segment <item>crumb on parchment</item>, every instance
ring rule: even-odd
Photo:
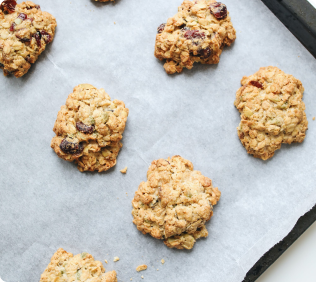
[[[145,265],[139,265],[136,269],[138,272],[143,271],[147,269],[147,265],[143,264]]]
[[[123,168],[125,169],[120,170],[121,173],[126,174],[127,170],[127,167]]]
[[[164,258],[163,260],[162,258],[161,263],[164,264],[165,262]]]
[[[314,115],[313,120],[315,120],[315,116]]]
[[[114,260],[112,261],[116,262],[120,260],[119,257],[114,257]]]
[[[108,261],[106,260],[104,260],[107,265],[108,263]]]
[[[142,279],[145,279],[143,278],[145,277],[141,276]]]

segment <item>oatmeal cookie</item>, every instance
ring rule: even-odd
[[[204,224],[213,216],[213,207],[219,201],[221,193],[218,189],[213,187],[210,179],[202,175],[201,172],[193,170],[193,166],[191,162],[179,156],[175,156],[170,159],[160,159],[152,162],[147,173],[147,182],[142,182],[139,187],[132,202],[133,208],[132,214],[134,218],[133,222],[143,234],[148,233],[155,238],[159,239],[163,239],[165,244],[171,248],[184,249],[191,249],[198,238],[208,236],[208,232]]]
[[[167,23],[159,26],[157,32],[155,48],[155,56],[160,60],[166,60],[164,67],[168,74],[180,73],[185,68],[191,69],[194,62],[199,62],[203,64],[215,64],[219,63],[221,53],[225,45],[230,46],[236,38],[236,32],[232,24],[229,14],[225,5],[214,0],[207,0],[191,1],[185,0],[179,8],[177,14],[173,17],[168,19]]]
[[[45,49],[47,44],[53,41],[55,33],[55,29],[57,25],[55,18],[47,12],[41,11],[40,6],[28,1],[17,4],[15,0],[5,0],[0,5],[0,68],[3,69],[4,75],[12,74],[16,77],[20,77],[27,73],[32,64],[37,60],[39,56]]]
[[[81,281],[106,282],[117,282],[116,272],[114,271],[109,272],[105,273],[105,269],[100,261],[95,261],[92,255],[85,253],[79,254],[75,256],[72,254],[67,252],[61,248],[53,255],[50,263],[44,272],[41,276],[40,282],[56,282],[54,281],[63,282]]]
[[[65,105],[60,108],[53,130],[57,135],[52,139],[51,146],[59,157],[68,161],[75,161],[78,165],[79,171],[92,171],[97,170],[100,172],[107,170],[116,164],[116,159],[122,144],[120,143],[127,119],[129,111],[122,101],[116,100],[111,101],[110,96],[102,89],[98,89],[91,85],[87,84],[82,84],[74,88],[73,93],[69,95]]]
[[[261,68],[258,72],[248,77],[244,77],[241,81],[242,87],[237,91],[235,105],[241,114],[241,122],[237,129],[239,138],[249,154],[255,155],[254,157],[266,160],[272,157],[277,149],[280,149],[282,143],[290,144],[294,142],[303,142],[308,125],[308,123],[305,112],[305,105],[302,99],[304,90],[301,81],[275,67],[270,66]]]

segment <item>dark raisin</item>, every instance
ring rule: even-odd
[[[21,41],[24,42],[30,42],[31,40],[31,38],[25,38],[24,36],[24,38],[20,36],[17,34],[14,35]]]
[[[45,41],[47,44],[51,42],[51,35],[49,34],[45,31],[42,31],[40,32],[42,37]]]
[[[260,82],[256,81],[250,81],[249,84],[258,88],[263,89],[263,86]]]
[[[184,33],[184,37],[187,39],[201,39],[205,38],[205,33],[203,32],[201,32],[197,30],[189,30]]]
[[[83,151],[84,147],[83,146],[81,143],[73,143],[66,140],[66,138],[61,142],[60,147],[60,148],[64,153],[69,154],[79,154]]]
[[[226,5],[220,2],[217,2],[210,4],[210,9],[212,14],[218,19],[223,19],[227,17],[227,9]]]
[[[14,0],[5,0],[1,3],[0,8],[4,13],[10,13],[8,14],[14,13],[16,5],[17,5],[17,2]]]
[[[164,30],[166,23],[165,25],[164,23],[160,25],[157,29],[157,33],[162,33],[163,29]]]
[[[25,58],[26,61],[29,62],[30,62],[30,55],[27,55]]]
[[[1,62],[0,64],[0,68],[3,68],[4,66]]]
[[[10,27],[10,31],[13,32],[15,29],[16,24],[13,22]]]
[[[23,13],[20,13],[18,17],[19,18],[23,20],[23,21],[27,19],[27,15]]]
[[[91,126],[85,124],[81,122],[77,122],[76,125],[77,130],[86,134],[92,134],[94,130],[94,126],[93,125],[89,125]]]
[[[41,33],[39,32],[35,32],[37,33],[33,34],[33,36],[35,39],[38,46],[39,47],[41,47]]]
[[[210,57],[211,56],[212,50],[208,47],[205,49],[203,49],[199,50],[199,53],[202,58],[206,59]]]

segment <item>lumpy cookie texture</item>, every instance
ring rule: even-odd
[[[177,14],[173,17],[168,19],[167,23],[163,23],[158,27],[157,32],[155,48],[155,56],[160,60],[166,60],[164,67],[168,74],[180,73],[185,68],[192,69],[194,62],[199,62],[203,64],[215,64],[219,63],[221,53],[225,45],[230,46],[236,38],[236,33],[234,29],[226,6],[222,3],[211,0],[189,1],[185,0],[179,8]]]
[[[280,149],[282,143],[290,144],[294,142],[303,142],[308,125],[308,123],[305,112],[305,105],[302,99],[304,90],[301,81],[290,75],[286,74],[276,67],[262,67],[258,72],[248,77],[244,77],[241,81],[242,87],[237,91],[235,104],[241,115],[241,121],[237,129],[239,138],[249,154],[261,159],[266,160],[272,157],[277,149]]]
[[[79,171],[97,171],[101,172],[107,170],[115,165],[117,156],[122,146],[121,141],[129,111],[123,102],[118,100],[111,101],[110,96],[102,89],[98,89],[89,84],[82,84],[74,88],[73,92],[68,97],[65,105],[63,105],[58,113],[56,122],[53,130],[57,135],[52,139],[51,146],[59,157],[65,160],[77,162]]]
[[[163,239],[165,244],[170,248],[185,249],[191,249],[198,238],[207,237],[208,233],[205,224],[213,216],[213,207],[219,201],[221,193],[218,189],[213,187],[211,179],[204,176],[198,171],[193,170],[193,166],[191,162],[179,156],[175,156],[167,159],[161,159],[153,161],[147,173],[147,182],[142,182],[136,192],[132,203],[133,207],[132,214],[134,218],[133,222],[143,234],[148,233],[155,238],[159,239]]]
[[[39,55],[45,50],[47,44],[53,40],[55,33],[55,29],[57,25],[55,18],[47,12],[41,11],[40,6],[28,1],[18,4],[13,0],[4,0],[0,6],[0,67],[3,71],[4,75],[12,74],[16,77],[20,77],[27,73],[32,64],[37,60]]]
[[[92,282],[117,282],[117,275],[115,271],[105,273],[105,269],[100,261],[95,261],[92,255],[85,253],[79,254],[75,256],[72,254],[67,252],[61,248],[53,255],[50,263],[46,269],[41,276],[40,282],[71,282],[75,281]]]

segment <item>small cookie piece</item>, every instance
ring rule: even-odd
[[[142,182],[139,187],[132,202],[133,207],[132,214],[134,218],[133,222],[143,234],[148,233],[155,238],[159,239],[163,239],[165,244],[170,248],[185,249],[191,249],[198,238],[209,236],[204,224],[213,216],[213,207],[219,201],[221,193],[218,189],[213,187],[210,179],[202,175],[201,172],[193,170],[193,166],[191,162],[179,156],[175,156],[166,160],[160,159],[152,162],[147,173],[148,182]]]
[[[105,269],[100,261],[95,261],[92,255],[85,253],[79,254],[75,256],[72,254],[67,252],[61,248],[53,255],[50,263],[46,269],[41,276],[40,282],[53,282],[57,281],[62,282],[83,281],[106,282],[117,282],[117,275],[115,271],[105,273]]]
[[[139,265],[136,269],[137,272],[143,271],[147,269],[147,265],[143,264],[145,265]]]
[[[15,0],[4,0],[0,6],[0,67],[3,71],[4,75],[12,74],[16,77],[20,77],[27,73],[32,64],[37,60],[39,56],[45,49],[47,44],[51,42],[54,38],[56,26],[57,26],[56,20],[50,13],[41,11],[40,6],[28,1],[17,4]]]
[[[97,171],[101,172],[107,170],[115,165],[117,156],[122,146],[121,141],[126,122],[129,111],[125,106],[123,102],[118,100],[111,101],[110,96],[102,89],[98,89],[89,84],[82,84],[74,88],[73,93],[69,95],[65,105],[61,107],[61,109],[58,113],[53,131],[57,134],[51,141],[51,146],[59,157],[65,160],[77,162],[79,171]]]
[[[120,171],[122,174],[126,174],[127,172],[127,167],[123,168],[125,169],[120,170]]]
[[[282,143],[290,144],[294,142],[303,142],[308,125],[308,123],[305,112],[305,105],[302,99],[304,90],[301,81],[285,73],[276,67],[269,66],[260,68],[260,70],[253,75],[245,77],[241,80],[242,87],[236,92],[236,99],[234,103],[241,114],[241,121],[237,129],[239,138],[249,154],[261,159],[266,160],[272,157],[275,151],[281,148]]]
[[[168,74],[181,73],[184,68],[192,69],[194,62],[199,62],[203,64],[215,64],[219,63],[221,53],[225,45],[229,46],[236,40],[236,32],[232,24],[229,14],[225,5],[214,0],[209,0],[189,1],[185,0],[179,8],[177,14],[173,17],[168,19],[167,23],[159,26],[157,32],[155,48],[155,56],[160,60],[166,60],[164,67]]]

